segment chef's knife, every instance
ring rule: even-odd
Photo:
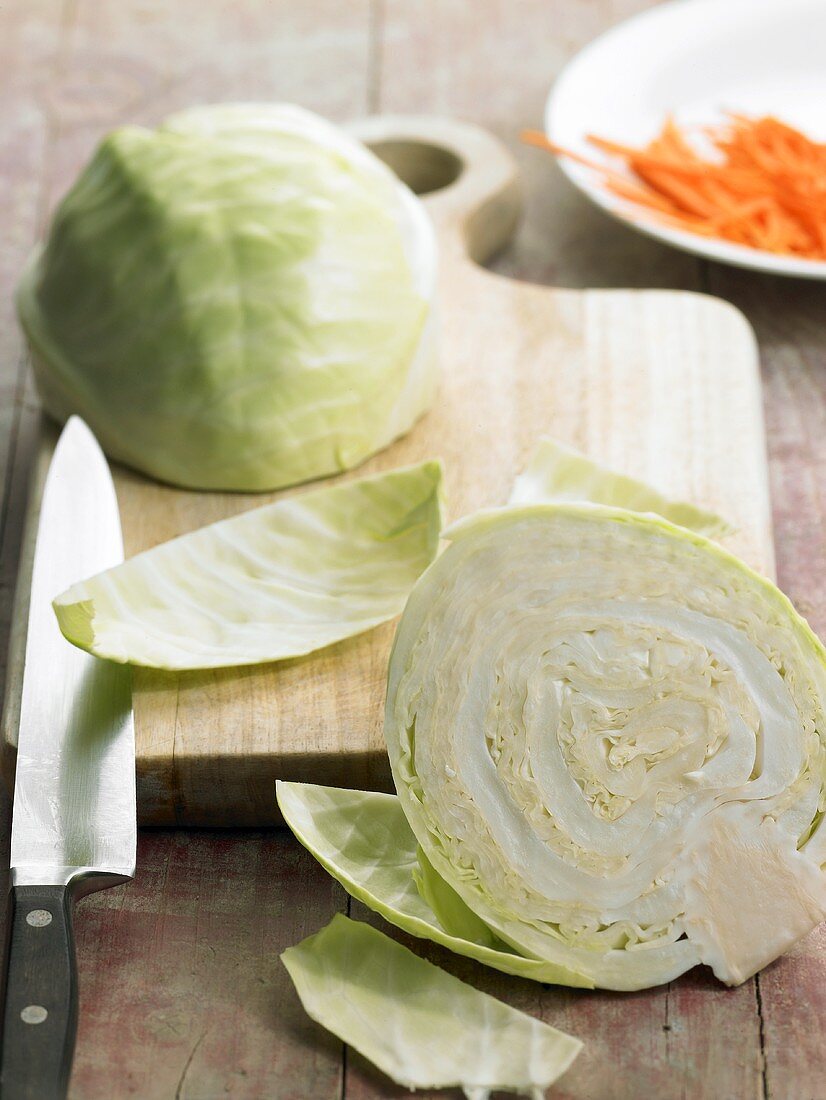
[[[76,974],[71,911],[74,898],[122,882],[134,875],[136,852],[135,758],[129,669],[96,659],[69,644],[60,633],[50,601],[74,583],[124,560],[115,490],[105,458],[86,424],[73,416],[60,437],[46,478],[35,549],[20,713],[11,838],[10,930],[0,1073],[1,1100],[52,1100],[66,1095],[73,1054],[77,1016]]]

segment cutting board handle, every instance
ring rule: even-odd
[[[505,146],[488,132],[474,125],[438,116],[382,115],[360,120],[351,127],[352,132],[370,147],[416,192],[422,196],[439,233],[442,256],[482,264],[511,240],[522,212],[522,199],[516,162]]]

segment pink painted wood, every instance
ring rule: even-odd
[[[128,0],[106,5],[89,0],[9,0],[0,7],[0,214],[5,235],[0,264],[0,631],[7,631],[36,405],[27,384],[9,297],[15,276],[40,223],[104,130],[125,121],[150,123],[172,110],[199,101],[261,97],[292,99],[341,120],[379,110],[449,113],[489,126],[512,146],[524,172],[528,211],[515,245],[495,263],[499,271],[535,281],[570,286],[662,286],[707,290],[730,299],[746,312],[761,338],[780,582],[817,629],[826,630],[826,332],[820,287],[725,270],[676,253],[630,232],[587,206],[546,158],[517,144],[519,127],[539,124],[547,88],[566,58],[608,25],[649,4],[644,0],[486,0],[472,5],[464,0],[359,0],[355,2],[267,0]],[[349,904],[340,890],[284,832],[150,832],[141,835],[135,882],[85,901],[77,911],[82,1016],[72,1094],[75,1100],[257,1098],[328,1100],[407,1096],[305,1018],[276,956]],[[826,937],[821,930],[751,983],[729,992],[700,970],[663,989],[627,996],[553,989],[505,977],[431,946],[406,941],[462,978],[585,1039],[586,1051],[552,1094],[560,1100],[718,1100],[820,1100],[826,1096],[826,1072],[821,1039],[826,1019]],[[355,903],[354,916],[374,919]]]

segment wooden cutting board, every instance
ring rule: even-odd
[[[443,380],[436,405],[408,435],[347,478],[437,456],[445,463],[449,519],[507,500],[512,482],[541,434],[548,433],[618,470],[648,480],[667,493],[708,506],[728,517],[738,528],[727,544],[758,569],[773,574],[773,550],[757,351],[752,331],[741,314],[723,301],[686,292],[570,290],[524,285],[486,271],[478,265],[507,243],[517,224],[521,203],[515,163],[502,144],[481,129],[442,118],[381,116],[354,128],[425,200],[439,233]],[[256,668],[173,674],[134,670],[139,813],[142,824],[247,825],[277,822],[274,785],[277,778],[392,790],[381,731],[385,677],[393,623],[307,658]],[[276,497],[185,492],[154,484],[123,468],[114,469],[128,555],[208,523]],[[4,726],[7,749],[16,742],[30,568],[40,491],[56,432],[46,427],[33,479],[10,656]]]

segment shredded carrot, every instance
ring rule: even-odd
[[[639,209],[640,219],[769,252],[826,261],[826,144],[814,142],[801,132],[772,116],[753,118],[731,112],[725,122],[699,130],[709,147],[710,156],[698,149],[690,134],[669,117],[656,138],[641,149],[589,134],[588,142],[609,160],[592,159],[558,146],[536,130],[523,132],[524,141],[580,163],[599,174],[606,191]]]

